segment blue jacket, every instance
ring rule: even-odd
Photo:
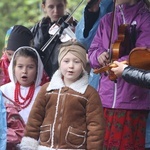
[[[100,4],[99,18],[97,20],[92,29],[91,29],[87,38],[84,38],[83,34],[84,24],[85,23],[84,20],[84,15],[82,15],[82,17],[80,21],[78,23],[75,30],[75,34],[78,41],[81,43],[88,49],[96,32],[97,28],[99,24],[100,19],[107,13],[111,11],[112,10],[112,6],[113,2],[112,0],[102,0]]]
[[[109,108],[128,109],[146,110],[150,110],[150,94],[149,89],[142,88],[138,86],[125,82],[122,78],[118,78],[117,83],[113,83],[115,82],[109,80],[108,76],[101,74],[101,79],[99,83],[99,87],[98,91],[102,101],[103,107]],[[117,39],[118,37],[118,27],[123,24],[124,24],[122,15],[124,15],[124,18],[126,22],[126,24],[129,24],[129,28],[127,28],[128,33],[130,33],[131,26],[132,28],[133,26],[133,22],[135,26],[136,24],[136,34],[135,39],[136,37],[135,44],[134,42],[135,47],[150,47],[150,13],[147,8],[146,10],[145,3],[141,0],[136,4],[132,6],[125,5],[122,5],[122,11],[117,5],[116,11],[114,29],[112,41],[113,44]],[[102,18],[96,34],[93,40],[89,50],[88,52],[89,56],[89,58],[92,68],[99,68],[101,64],[98,63],[97,57],[104,52],[108,50],[109,46],[109,43],[111,27],[112,13],[109,13]],[[120,56],[118,60],[119,61],[121,61],[128,60],[129,54],[132,49],[127,47],[127,45],[125,45],[120,51]]]
[[[6,139],[7,135],[7,131],[6,116],[6,111],[3,101],[2,97],[2,93],[0,91],[0,150],[6,150],[6,146],[7,138]]]

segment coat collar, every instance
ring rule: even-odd
[[[73,89],[73,90],[78,92],[82,94],[84,94],[88,85],[88,75],[86,71],[84,71],[83,76],[78,80],[70,85],[69,88]],[[47,92],[48,91],[59,89],[65,87],[64,82],[63,82],[60,70],[58,69],[54,74],[47,88]]]

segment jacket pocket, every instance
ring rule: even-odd
[[[65,139],[66,143],[74,148],[79,148],[85,143],[86,139],[86,131],[84,131],[74,128],[70,126],[69,126]]]
[[[51,124],[47,125],[44,125],[40,126],[40,138],[39,139],[41,143],[49,143],[51,139]]]

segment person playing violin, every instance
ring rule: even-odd
[[[104,73],[106,74],[101,74],[101,79],[99,82],[99,87],[98,91],[101,98],[104,111],[104,115],[107,122],[104,143],[104,149],[116,149],[120,150],[129,149],[137,149],[144,150],[145,146],[145,135],[146,121],[150,107],[150,98],[149,89],[144,88],[125,82],[122,78],[118,78],[116,82],[111,81],[109,72]],[[109,52],[113,52],[113,48],[109,50],[109,44],[111,35],[112,25],[112,21],[114,17],[113,26],[113,34],[111,41],[111,45],[114,44],[117,39],[119,34],[118,29],[120,26],[125,24],[127,25],[126,32],[128,36],[129,43],[128,45],[123,43],[121,44],[122,49],[119,49],[119,58],[116,60],[121,61],[128,60],[129,54],[131,50],[135,47],[150,47],[149,40],[150,42],[150,14],[145,0],[116,0],[115,11],[113,18],[113,12],[106,15],[102,18],[96,34],[89,49],[88,54],[91,66],[93,69],[100,68],[106,66],[110,63],[112,58]]]
[[[53,74],[58,68],[58,48],[59,46],[62,42],[56,37],[47,47],[42,53],[41,49],[52,36],[52,35],[49,34],[49,30],[53,24],[57,23],[60,24],[68,17],[68,13],[66,13],[67,0],[42,0],[42,8],[45,15],[42,19],[42,20],[37,23],[31,30],[31,33],[32,31],[34,37],[34,41],[35,49],[37,49],[42,59],[44,66],[45,70],[50,78],[51,78]],[[68,21],[68,22],[72,29],[74,29],[77,23],[76,22],[74,19],[69,19],[72,21]]]

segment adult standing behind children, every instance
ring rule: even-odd
[[[83,44],[86,48],[88,50],[93,39],[96,33],[96,31],[98,27],[100,20],[104,15],[112,10],[113,0],[92,0],[88,1],[86,6],[84,10],[84,13],[81,19],[78,23],[76,27],[75,32],[77,40],[78,41]],[[96,89],[97,89],[99,80],[100,79],[100,75],[98,74],[94,74],[92,69],[91,68],[89,79],[89,84],[95,88]],[[93,3],[90,5],[88,4]],[[88,51],[87,52],[88,54]]]
[[[12,27],[7,31],[5,38],[5,42],[4,51],[2,56],[0,60],[1,75],[3,76],[3,79],[1,79],[0,85],[6,84],[6,83],[10,82],[9,76],[8,73],[8,67],[9,65],[14,52],[20,47],[23,46],[33,46],[33,36],[29,29],[21,25],[16,25]]]
[[[144,150],[145,144],[145,135],[146,121],[150,104],[150,97],[149,90],[130,84],[126,82],[121,78],[117,79],[117,83],[109,80],[109,75],[101,74],[101,79],[99,83],[99,94],[102,100],[102,104],[104,108],[104,113],[107,123],[107,125],[104,142],[104,149],[139,149]],[[120,0],[116,0],[117,4],[114,19],[112,42],[113,43],[117,40],[118,36],[118,27],[123,24],[127,24],[129,25],[126,31],[129,35],[129,37],[130,47],[123,46],[118,60],[120,61],[127,60],[130,51],[135,47],[145,47],[149,46],[150,36],[150,14],[144,0],[126,0],[122,1]],[[109,53],[108,53],[111,30],[113,12],[104,16],[101,20],[100,25],[90,47],[89,52],[89,58],[92,68],[98,68],[107,65],[110,61]]]
[[[44,66],[45,70],[50,78],[51,78],[53,74],[58,68],[58,55],[59,51],[58,50],[58,46],[62,43],[60,39],[57,39],[58,36],[56,36],[44,51],[43,53],[41,50],[48,40],[54,36],[49,34],[49,30],[52,26],[53,25],[57,23],[59,24],[63,21],[68,17],[68,14],[66,12],[67,0],[42,0],[42,8],[44,12],[45,15],[40,22],[35,25],[31,30],[32,34],[33,32],[34,40],[34,44],[35,48],[39,53],[42,59]],[[74,30],[76,23],[76,21],[72,19],[68,22],[70,26],[73,30]],[[59,19],[59,23],[58,21]]]
[[[21,149],[24,150],[30,149],[31,150],[40,149],[38,150],[57,149],[82,149],[91,150],[93,149],[102,150],[103,142],[103,137],[105,130],[105,122],[103,114],[103,110],[99,96],[95,89],[88,85],[88,75],[85,70],[86,66],[86,53],[85,48],[81,45],[75,42],[70,42],[63,45],[60,49],[58,59],[60,67],[55,73],[52,78],[50,84],[43,85],[36,99],[31,111],[28,122],[26,126],[25,134],[22,140],[21,145]]]

